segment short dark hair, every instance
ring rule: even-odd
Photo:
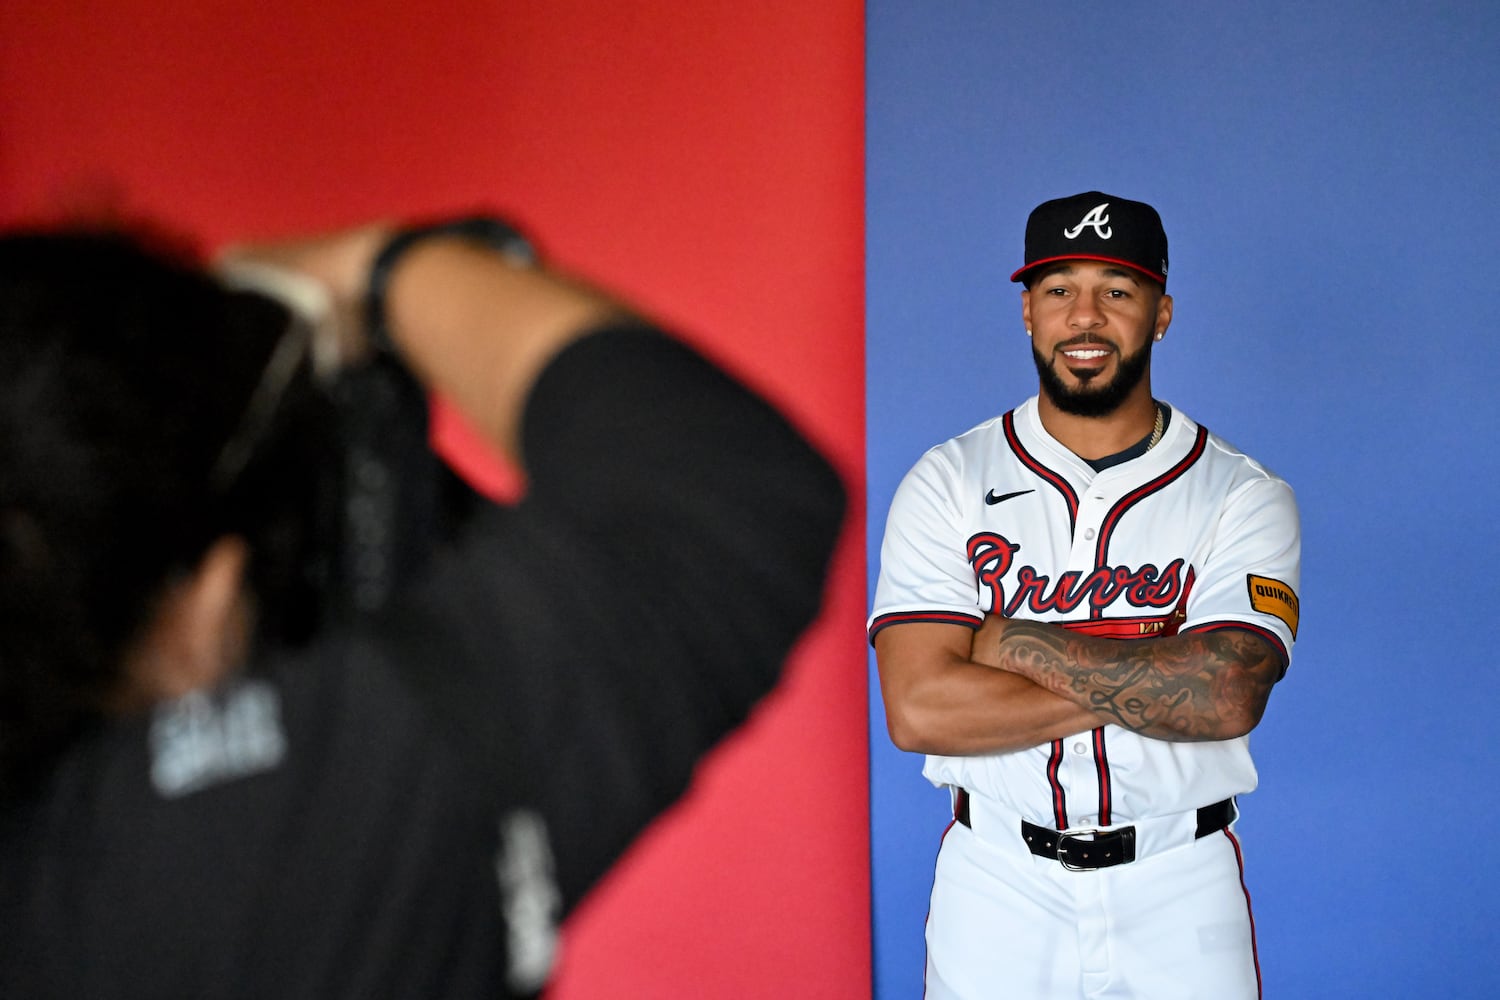
[[[194,567],[214,540],[225,534],[252,533],[265,524],[247,515],[256,486],[236,487],[232,496],[212,485],[212,470],[285,326],[285,314],[266,299],[225,290],[192,255],[155,238],[109,232],[25,232],[0,236],[0,799],[40,778],[61,750],[101,717],[103,700],[117,685],[122,655],[146,624],[166,584]]]

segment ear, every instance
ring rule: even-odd
[[[1029,289],[1023,289],[1021,293],[1023,324],[1029,335],[1032,328],[1031,315],[1031,299]]]
[[[1155,339],[1159,341],[1165,334],[1171,322],[1173,314],[1173,301],[1171,296],[1163,293],[1158,302],[1155,329]]]
[[[174,699],[196,689],[214,686],[237,667],[248,647],[248,607],[242,588],[248,551],[243,539],[227,536],[214,542],[190,576],[169,585],[144,635],[126,659],[124,701],[128,706]]]

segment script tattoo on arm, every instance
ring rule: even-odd
[[[1101,720],[1146,736],[1178,742],[1231,739],[1248,733],[1259,721],[1283,664],[1270,642],[1247,630],[1233,628],[1153,639],[1123,640],[1080,635],[1045,623],[1009,620],[999,643],[999,667],[1022,676],[1097,714]]]

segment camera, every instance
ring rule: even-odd
[[[490,215],[472,215],[405,227],[393,236],[372,263],[364,305],[364,349],[353,359],[343,357],[341,331],[326,289],[308,276],[260,263],[237,261],[221,266],[220,279],[233,291],[269,300],[279,307],[285,325],[239,428],[228,442],[213,475],[230,487],[277,434],[315,433],[321,443],[321,458],[313,461],[310,508],[301,531],[289,530],[274,543],[280,550],[294,549],[289,570],[269,589],[291,594],[277,610],[282,632],[296,639],[330,621],[377,614],[404,583],[419,572],[429,552],[454,530],[477,501],[477,496],[429,447],[428,396],[398,356],[385,324],[385,288],[396,261],[417,242],[432,236],[458,236],[476,242],[524,267],[536,265],[535,246],[517,229]]]
[[[256,298],[256,308],[272,307],[281,332],[236,430],[225,444],[212,473],[215,489],[241,511],[239,518],[252,526],[253,582],[263,601],[262,623],[274,639],[296,644],[330,623],[380,613],[401,586],[419,572],[430,551],[460,523],[476,496],[429,447],[429,402],[426,391],[392,350],[373,350],[351,360],[341,356],[335,318],[325,290],[310,278],[261,264],[237,262],[220,267],[219,279],[234,294]],[[295,487],[267,480],[297,478]]]

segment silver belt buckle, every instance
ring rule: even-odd
[[[1135,861],[1135,829],[1132,825],[1108,831],[1096,829],[1071,830],[1060,833],[1057,845],[1057,861],[1067,869],[1074,871],[1089,871]],[[1076,852],[1077,861],[1070,861],[1069,852]]]
[[[1070,847],[1070,843],[1075,841],[1081,844],[1089,844],[1094,843],[1100,830],[1096,828],[1085,828],[1060,832],[1056,849],[1058,862],[1066,869],[1073,871],[1080,871],[1093,870],[1092,866],[1081,866],[1070,862],[1067,855]]]

